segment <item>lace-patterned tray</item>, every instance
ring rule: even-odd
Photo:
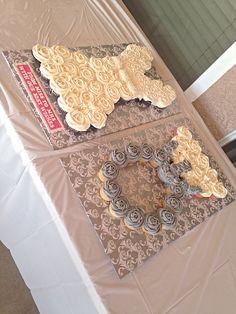
[[[173,115],[180,112],[179,106],[175,103],[164,109],[160,109],[151,105],[147,102],[136,99],[129,101],[119,100],[114,111],[108,116],[107,123],[105,127],[101,129],[96,129],[91,126],[87,132],[77,132],[69,128],[65,120],[65,113],[61,110],[57,104],[57,97],[50,88],[47,80],[41,76],[39,69],[40,64],[33,56],[30,50],[23,50],[21,51],[4,51],[3,54],[9,65],[20,87],[25,95],[34,115],[41,126],[48,140],[54,149],[59,149],[105,135],[153,121]],[[58,122],[62,127],[52,131],[47,128],[46,124],[38,112],[32,99],[32,96],[20,75],[16,67],[18,64],[25,64],[26,66],[31,68],[35,77],[39,83],[59,122]],[[107,55],[118,55],[126,48],[127,44],[121,44],[119,45],[108,45],[92,47],[83,47],[79,49],[87,56],[103,57]],[[146,74],[152,78],[156,78],[158,77],[154,68],[151,68]]]
[[[77,153],[70,154],[65,157],[61,158],[61,162],[84,209],[92,223],[97,234],[104,248],[116,270],[119,277],[122,277],[149,258],[199,224],[215,213],[219,211],[234,200],[236,195],[230,183],[221,171],[213,158],[209,153],[201,140],[191,126],[190,121],[181,115],[178,117],[173,117],[157,121],[151,127],[148,125],[137,130],[128,130],[123,136],[117,137],[112,136],[106,137],[106,141],[100,141],[89,148]],[[110,154],[113,149],[118,148],[123,149],[125,145],[131,141],[138,144],[147,143],[156,147],[160,147],[171,139],[177,127],[185,125],[192,131],[193,137],[199,141],[204,153],[209,156],[210,166],[217,170],[219,180],[223,182],[228,191],[226,198],[222,199],[211,198],[201,199],[196,198],[188,199],[184,199],[184,209],[178,216],[178,221],[174,230],[163,230],[158,235],[154,236],[131,230],[126,227],[122,220],[112,218],[106,211],[107,206],[100,196],[99,191],[102,183],[97,176],[99,170],[104,161],[108,159]],[[122,194],[127,197],[132,206],[140,206],[147,211],[152,211],[162,206],[165,192],[164,188],[155,174],[155,170],[147,163],[135,163],[120,170],[119,176],[117,180],[122,188]]]

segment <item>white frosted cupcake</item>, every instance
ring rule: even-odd
[[[214,184],[213,191],[213,195],[217,197],[218,198],[222,198],[226,197],[226,196],[228,192],[226,188],[224,186],[222,182],[216,182],[218,183]]]
[[[37,44],[33,47],[32,52],[34,56],[38,61],[42,62],[46,62],[51,59],[52,53],[51,54],[51,49],[48,47]]]

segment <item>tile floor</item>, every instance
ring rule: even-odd
[[[39,313],[36,307],[29,290],[25,284],[14,262],[8,249],[0,242],[0,314],[37,314]]]

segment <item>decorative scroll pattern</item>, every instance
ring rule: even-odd
[[[180,237],[215,213],[219,211],[233,201],[236,195],[231,185],[205,147],[200,139],[190,125],[189,120],[182,118],[176,118],[166,124],[160,121],[153,127],[128,135],[124,138],[118,138],[114,140],[106,141],[106,143],[91,147],[80,152],[71,154],[61,159],[62,164],[84,208],[96,231],[98,236],[104,247],[105,251],[109,256],[119,276],[122,277],[149,258],[167,246],[173,241]],[[134,231],[128,229],[121,220],[111,218],[106,209],[106,205],[100,196],[99,192],[101,184],[97,174],[103,162],[106,161],[111,151],[117,148],[121,149],[131,141],[138,144],[147,143],[156,147],[160,147],[171,139],[175,133],[177,127],[184,125],[190,129],[194,138],[200,142],[203,152],[209,156],[210,166],[216,169],[218,173],[218,178],[224,185],[228,191],[227,196],[223,199],[212,198],[200,199],[194,198],[184,200],[184,210],[178,215],[178,222],[176,226],[173,230],[162,230],[159,234],[154,236]],[[163,186],[156,176],[155,171],[148,163],[140,163],[138,162],[121,169],[119,177],[117,181],[122,186],[123,194],[136,206],[140,206],[147,211],[152,211],[164,205],[163,202],[165,191]]]

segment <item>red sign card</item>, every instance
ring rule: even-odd
[[[40,84],[36,78],[31,68],[28,63],[22,63],[24,64],[19,64],[15,65],[20,76],[25,85],[32,100],[34,104],[36,109],[48,130],[50,132],[58,130],[62,128],[62,125],[60,121],[56,115],[43,90]]]

